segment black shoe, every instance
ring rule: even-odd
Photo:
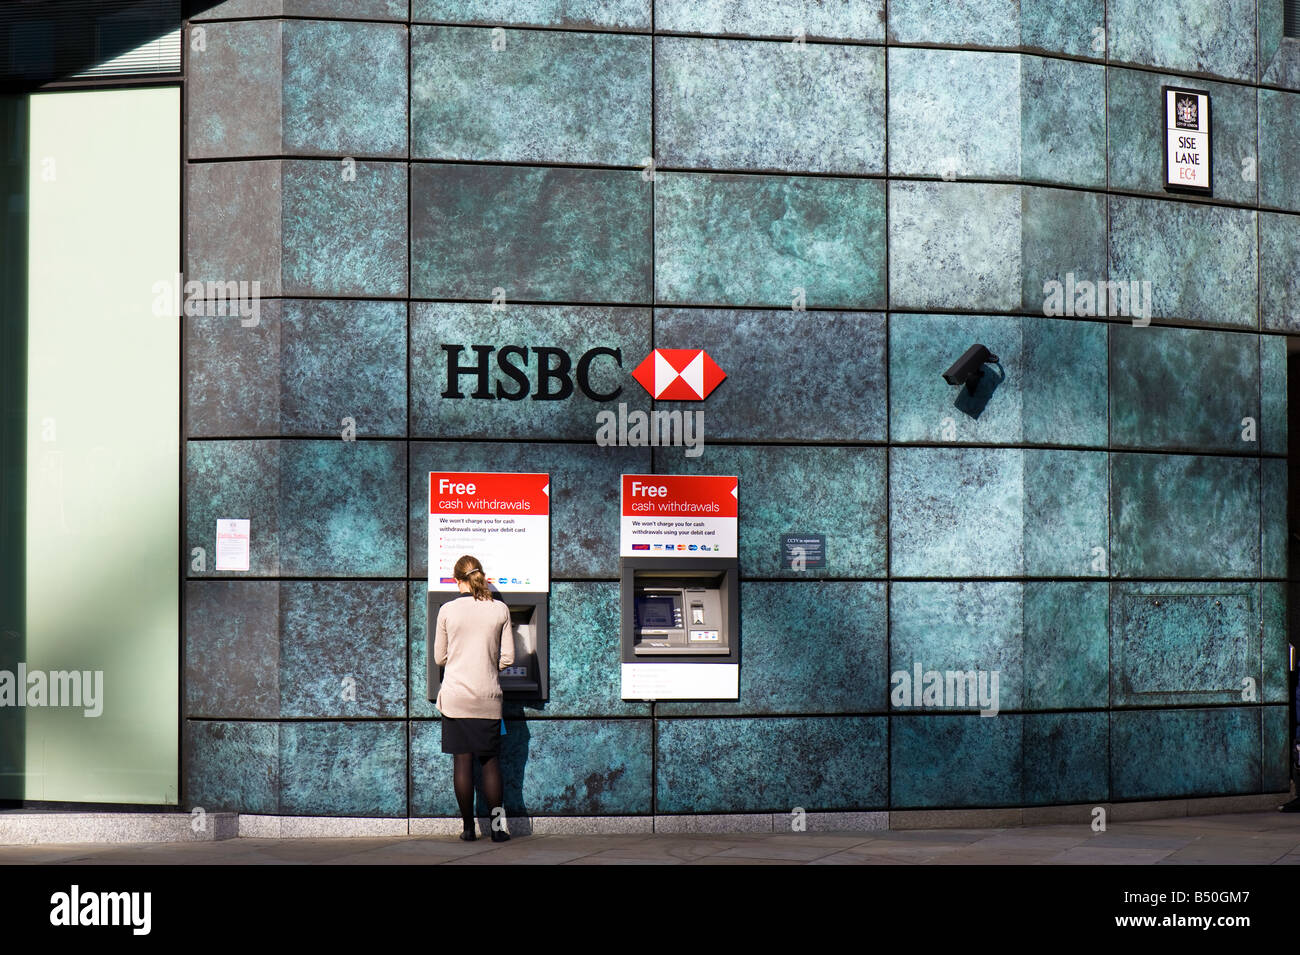
[[[1300,812],[1300,797],[1297,797],[1278,807],[1279,811],[1284,812]]]
[[[494,829],[491,833],[491,838],[493,842],[502,842],[509,841],[511,837],[507,831]]]
[[[459,838],[465,841],[475,841],[477,838],[474,829],[470,828],[462,831]]]

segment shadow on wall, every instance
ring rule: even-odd
[[[18,663],[26,659],[26,604],[24,563],[26,550],[26,474],[27,230],[27,179],[29,164],[28,124],[29,100],[23,96],[0,96],[0,216],[0,566],[6,569],[0,577],[0,670],[16,675]],[[25,708],[0,705],[0,809],[19,807],[24,797],[27,761]]]
[[[1300,446],[1300,336],[1290,335],[1287,340],[1288,426],[1288,498],[1287,629],[1288,639],[1293,654],[1300,650],[1300,549],[1300,455],[1295,452]],[[1296,790],[1300,795],[1300,669],[1293,666],[1288,675],[1290,708],[1288,731],[1288,763]]]
[[[964,386],[959,389],[958,395],[953,406],[971,418],[976,419],[980,417],[996,390],[1006,378],[1006,374],[1000,363],[987,365],[973,392]]]
[[[184,18],[199,15],[218,5],[223,0],[99,0],[89,3],[84,0],[21,0],[0,5],[0,82],[10,91],[34,90],[46,82],[70,79],[182,28]]]
[[[524,800],[523,785],[528,762],[530,734],[528,723],[521,718],[507,723],[507,732],[502,742],[500,759],[503,785],[503,796],[507,819],[511,821],[508,827],[513,835],[528,834],[519,826],[526,825],[521,817],[528,817],[532,815]],[[483,791],[481,778],[476,761],[475,780],[476,802],[476,816],[481,819],[490,818],[491,810]]]

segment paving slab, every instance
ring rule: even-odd
[[[1147,848],[1109,848],[1097,846],[1082,846],[1068,849],[1044,861],[1049,864],[1084,865],[1149,865],[1158,863],[1172,853],[1173,849]]]
[[[75,865],[281,865],[304,864],[379,865],[589,864],[594,865],[657,864],[989,864],[1111,865],[1300,864],[1300,815],[1257,811],[1218,816],[1197,815],[1160,820],[1111,821],[1105,832],[1095,832],[1084,822],[1017,827],[787,832],[722,832],[712,831],[592,833],[585,827],[513,837],[508,843],[492,843],[487,835],[468,843],[451,834],[266,837],[243,836],[219,840],[163,842],[42,843],[0,846],[0,864]]]

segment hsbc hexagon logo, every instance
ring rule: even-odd
[[[442,399],[475,399],[560,401],[573,397],[578,391],[591,402],[606,403],[618,398],[623,388],[605,367],[594,378],[592,371],[595,360],[609,360],[621,369],[623,363],[621,347],[593,346],[575,360],[565,348],[545,346],[474,344],[468,346],[474,357],[467,361],[465,344],[443,343],[440,347],[446,358],[446,387],[439,393]],[[647,410],[619,402],[616,408],[601,408],[595,415],[595,442],[600,447],[683,447],[687,458],[698,457],[704,450],[704,408],[658,407]],[[652,398],[673,402],[703,402],[728,376],[704,349],[654,349],[631,374]],[[473,381],[473,390],[467,393],[464,386]]]
[[[670,400],[703,401],[728,376],[703,349],[655,349],[632,371],[632,376],[656,399]]]

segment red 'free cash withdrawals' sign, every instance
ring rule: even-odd
[[[429,472],[429,591],[457,591],[453,570],[455,562],[466,553],[477,558],[483,566],[487,580],[502,592],[545,592],[549,590],[549,474],[542,473],[476,472]]]
[[[738,478],[734,476],[624,474],[622,478],[620,544],[620,556],[737,557],[738,507]]]

